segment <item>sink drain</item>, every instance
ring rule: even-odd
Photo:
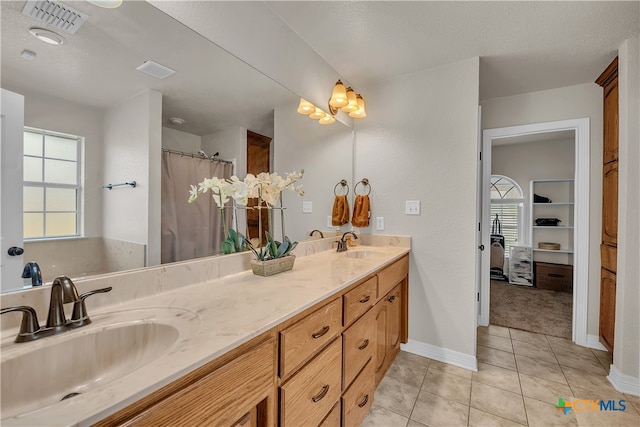
[[[60,401],[65,401],[63,400],[69,399],[81,394],[81,393],[76,392],[72,392],[64,396]]]

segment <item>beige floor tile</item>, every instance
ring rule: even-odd
[[[374,400],[376,405],[390,410],[406,417],[410,415],[415,402],[420,390],[418,387],[414,387],[403,383],[389,376],[385,376],[376,390]]]
[[[592,353],[594,354],[601,364],[606,371],[609,372],[610,368],[610,366],[613,362],[612,356],[608,351],[604,351],[592,349]]]
[[[599,410],[599,406],[594,410],[579,410],[583,408],[591,408],[583,404],[579,404],[578,409],[574,409],[573,411],[580,426],[598,426],[607,427],[611,426],[622,427],[635,427],[640,426],[640,415],[632,408],[626,407],[624,411],[620,410],[613,411],[611,410]],[[618,403],[615,408],[622,409]],[[578,399],[581,397],[577,397],[574,399]]]
[[[418,422],[414,420],[409,420],[406,427],[429,427],[424,424]],[[394,426],[386,426],[389,427],[396,427]]]
[[[629,402],[630,402],[633,408],[640,414],[640,396],[636,396],[628,394],[623,394],[624,399]]]
[[[472,371],[452,365],[437,361],[433,360],[429,366],[429,371],[434,370],[470,379],[472,374]]]
[[[557,362],[556,358],[553,352],[548,344],[542,345],[538,344],[534,344],[527,342],[514,340],[513,345],[514,353],[517,355],[523,355],[528,357],[553,363]]]
[[[404,362],[409,362],[415,364],[417,364],[421,366],[428,367],[431,361],[431,359],[415,354],[405,351],[400,351],[396,357],[395,361]]]
[[[518,372],[527,374],[536,377],[557,382],[563,384],[567,384],[564,374],[559,364],[549,362],[520,355],[516,355],[516,359]]]
[[[426,391],[433,394],[453,400],[468,406],[470,398],[471,386],[471,379],[440,371],[430,369],[426,376],[425,380],[422,386],[422,390]]]
[[[579,397],[575,390],[578,389],[588,390],[597,394],[594,399],[606,398],[609,394],[614,396],[619,394],[608,381],[605,376],[592,373],[584,370],[568,367],[562,367],[563,372],[567,380],[569,385],[574,391],[574,396]]]
[[[584,370],[594,373],[606,376],[609,370],[605,370],[600,362],[593,353],[578,353],[566,351],[557,351],[555,354],[558,361],[561,366],[566,366]]]
[[[541,346],[545,348],[550,347],[545,335],[520,330],[516,329],[510,329],[510,335],[512,340],[524,341],[532,344],[536,344]]]
[[[397,358],[389,368],[386,375],[406,384],[419,388],[421,387],[428,368],[419,364],[414,363],[413,361],[399,360]]]
[[[517,393],[521,393],[520,383],[517,372],[510,369],[503,368],[481,362],[478,363],[478,372],[473,373],[472,377],[472,381],[494,386],[499,388]]]
[[[493,415],[475,408],[470,408],[469,419],[469,427],[516,427],[524,425],[522,424],[516,423],[510,420]]]
[[[503,351],[509,352],[513,352],[512,344],[511,343],[511,339],[509,338],[486,334],[478,334],[478,345],[492,348]]]
[[[567,339],[556,337],[550,336],[546,336],[547,340],[551,347],[554,352],[558,351],[563,352],[570,352],[584,354],[592,354],[590,348],[585,347],[577,345],[571,341]]]
[[[482,326],[478,327],[478,333],[483,333],[491,335],[498,336],[506,338],[510,338],[509,330],[510,329],[502,326],[492,325],[487,326],[489,327]]]
[[[596,389],[596,390],[573,387],[572,389],[573,395],[575,399],[588,400],[598,400],[602,399],[607,400],[613,400],[617,401],[622,400],[627,400],[627,396],[619,392],[612,387],[607,391],[603,393],[604,390],[600,389]]]
[[[528,397],[552,404],[556,404],[560,396],[566,400],[573,397],[572,391],[568,385],[532,376],[522,373],[520,373],[520,383],[522,388],[522,392],[525,397]]]
[[[469,407],[460,403],[451,400],[422,390],[419,395],[412,413],[410,419],[417,421],[431,427],[445,426],[449,427],[458,426],[467,426]]]
[[[478,345],[477,348],[477,357],[478,361],[509,369],[516,370],[516,365],[515,358],[513,353],[506,352]]]
[[[578,426],[575,413],[571,410],[565,415],[563,411],[555,407],[555,405],[551,404],[527,397],[524,397],[527,416],[529,427],[570,426]]]
[[[369,412],[361,424],[361,427],[402,427],[407,426],[408,418],[395,413],[374,403]]]
[[[474,382],[472,385],[471,400],[471,407],[475,408],[506,419],[525,425],[527,421],[523,401],[523,397],[519,394],[514,393],[481,383]]]

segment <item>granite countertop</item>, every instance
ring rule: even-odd
[[[361,246],[350,251],[366,250],[371,252],[362,258],[349,258],[346,253],[327,251],[296,259],[293,270],[269,277],[256,276],[248,271],[189,286],[163,293],[104,308],[91,313],[93,324],[62,335],[23,344],[6,343],[3,337],[2,361],[39,346],[45,346],[58,339],[68,339],[74,334],[87,333],[96,328],[104,329],[120,319],[140,317],[145,322],[161,321],[171,325],[174,320],[180,332],[178,340],[165,354],[126,375],[90,390],[73,398],[18,417],[2,419],[2,425],[32,426],[37,425],[89,425],[125,407],[233,349],[398,259],[409,252],[409,248],[388,246]]]

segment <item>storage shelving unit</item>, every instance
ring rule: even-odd
[[[573,265],[574,219],[575,213],[574,204],[575,190],[573,179],[544,179],[544,180],[530,180],[530,232],[533,255],[533,260],[550,263]],[[537,218],[557,218],[561,220],[559,226],[538,226],[534,224]],[[537,247],[539,242],[549,242],[560,243],[560,250],[541,249]],[[550,198],[552,203],[534,203],[534,194]]]
[[[527,246],[518,246],[510,245],[509,268],[509,283],[518,285],[533,286],[533,267],[532,265],[533,261],[532,248]]]

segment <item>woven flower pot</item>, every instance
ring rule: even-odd
[[[251,260],[251,264],[252,270],[255,275],[264,276],[269,276],[277,274],[282,272],[287,271],[292,269],[295,261],[295,255],[289,255],[284,257],[264,261],[254,260],[256,259]]]

